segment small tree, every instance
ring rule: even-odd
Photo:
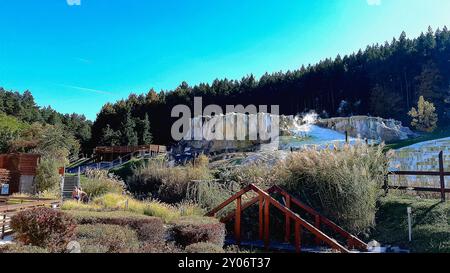
[[[142,121],[143,125],[142,142],[142,144],[147,145],[152,143],[152,135],[150,131],[151,130],[150,125],[150,123],[149,118],[147,113],[146,112],[144,120]]]
[[[47,158],[43,157],[40,161],[39,165],[37,167],[35,180],[36,190],[38,193],[54,189],[58,187],[60,181],[60,177],[58,171],[59,165],[57,161],[51,158]]]
[[[423,96],[420,96],[417,109],[413,107],[408,114],[412,119],[411,125],[416,129],[420,131],[427,132],[433,132],[437,126],[438,118],[436,113],[436,109],[433,103],[426,101]]]

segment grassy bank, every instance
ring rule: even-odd
[[[379,209],[376,216],[376,228],[371,237],[384,245],[389,245],[398,246],[409,249],[413,252],[426,253],[450,253],[450,202],[442,203],[438,200],[426,199],[418,199],[414,197],[402,196],[393,193],[388,196],[383,198],[379,202]],[[412,208],[412,222],[413,220],[412,235],[413,239],[411,243],[408,240],[407,206]]]

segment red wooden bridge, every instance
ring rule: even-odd
[[[259,208],[259,239],[264,242],[265,249],[270,249],[270,208],[273,206],[284,214],[285,218],[285,242],[289,244],[291,236],[291,223],[293,222],[295,227],[294,234],[295,241],[294,245],[296,252],[302,252],[302,234],[305,229],[315,236],[315,244],[318,246],[323,243],[335,251],[348,253],[354,250],[365,252],[368,251],[368,247],[365,243],[313,209],[303,203],[278,186],[274,186],[265,191],[253,184],[251,184],[240,191],[228,199],[216,208],[209,212],[207,216],[214,217],[220,211],[235,201],[236,201],[236,209],[221,219],[221,222],[225,223],[235,219],[234,224],[234,235],[236,244],[241,246],[241,232],[242,234],[241,222],[242,212],[258,202]],[[330,230],[335,234],[338,234],[347,241],[345,246],[340,243],[335,239],[328,235],[323,231],[325,227]],[[243,204],[243,196],[251,191],[258,195]],[[294,210],[304,212],[310,215],[314,221],[310,222],[295,212]],[[283,204],[270,195],[275,193],[280,194],[285,199]]]

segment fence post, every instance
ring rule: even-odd
[[[270,217],[270,199],[267,197],[265,197],[264,212],[264,238],[264,244],[266,249],[269,249],[270,243],[270,237],[269,239],[270,233],[270,229],[269,231],[270,223],[269,221]]]
[[[348,143],[349,143],[349,134],[347,130],[345,132],[345,142]]]
[[[259,239],[262,241],[264,238],[264,198],[262,194],[259,194]]]
[[[290,239],[291,227],[290,217],[286,212],[285,219],[285,242],[288,243],[289,243]],[[289,195],[287,193],[285,196],[285,204],[288,209],[290,209],[291,205],[291,199]]]
[[[384,181],[384,186],[385,194],[386,196],[389,192],[389,174],[386,174]]]
[[[6,211],[5,214],[3,216],[2,230],[1,234],[1,238],[3,241],[5,233],[6,215]]]
[[[443,152],[442,150],[439,154],[439,163],[440,181],[441,199],[442,203],[446,201],[445,184],[444,167]]]
[[[241,196],[237,198],[236,203],[235,222],[235,236],[236,244],[239,245],[240,245],[241,241],[241,210],[242,198]]]

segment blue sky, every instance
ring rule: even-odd
[[[69,6],[66,0],[0,0],[0,85],[6,89],[19,91],[30,90],[40,106],[50,105],[62,113],[81,113],[93,120],[104,103],[127,97],[131,92],[144,93],[153,87],[157,90],[175,89],[183,80],[192,85],[202,82],[210,82],[216,78],[238,79],[250,73],[259,76],[265,73],[298,68],[303,64],[314,63],[324,58],[353,52],[370,44],[390,40],[404,29],[409,37],[417,36],[430,25],[435,29],[445,25],[450,26],[450,0],[272,0],[176,0],[81,0],[81,6]]]

